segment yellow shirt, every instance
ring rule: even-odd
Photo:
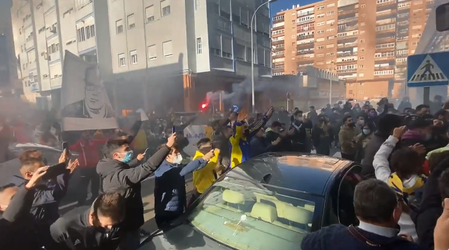
[[[412,187],[408,188],[404,187],[402,182],[400,178],[398,177],[396,173],[393,173],[388,180],[388,183],[391,188],[395,191],[399,198],[403,198],[406,202],[407,201],[409,196],[411,196],[415,195],[415,191],[422,189],[427,179],[427,177],[423,175],[418,175],[415,183]]]
[[[193,184],[195,187],[198,193],[202,193],[206,191],[215,181],[216,179],[214,174],[214,170],[216,166],[218,161],[218,157],[219,153],[217,152],[218,150],[217,149],[214,157],[213,157],[205,167],[199,170],[193,172]],[[205,155],[198,151],[196,151],[195,156],[194,154],[193,160],[200,158],[204,156]]]

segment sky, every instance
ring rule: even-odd
[[[293,4],[294,5],[300,4],[300,6],[306,5],[311,3],[321,1],[319,0],[277,0],[276,2],[272,3],[270,7],[271,7],[272,16],[274,15],[282,9],[291,9]]]

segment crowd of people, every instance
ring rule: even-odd
[[[170,223],[178,217],[225,172],[254,157],[269,152],[291,152],[330,155],[333,149],[340,150],[342,159],[354,161],[362,166],[362,176],[368,179],[358,184],[354,193],[354,209],[360,223],[348,228],[342,225],[334,225],[306,235],[302,243],[301,249],[449,249],[444,230],[449,226],[449,161],[449,102],[440,105],[440,109],[431,114],[431,107],[421,104],[414,109],[404,100],[397,111],[384,97],[375,109],[369,102],[360,105],[352,100],[327,106],[318,112],[312,105],[307,113],[296,108],[290,112],[283,109],[276,111],[272,107],[264,113],[250,114],[236,107],[221,118],[210,122],[213,132],[196,143],[197,151],[190,157],[183,151],[189,143],[182,131],[198,117],[194,116],[188,119],[170,117],[156,118],[150,114],[148,120],[133,119],[120,121],[121,129],[72,132],[61,131],[56,118],[47,119],[39,142],[54,146],[65,140],[70,145],[62,152],[57,165],[49,166],[41,151],[25,150],[19,155],[21,179],[0,188],[0,249],[139,249],[142,235],[148,235],[141,228],[144,223],[144,206],[141,193],[141,183],[151,175],[155,177],[154,197],[156,225],[163,231],[170,230]],[[66,193],[74,171],[79,172],[77,208],[60,216],[59,206]],[[2,121],[0,134],[9,141],[26,140],[17,123],[12,125]],[[193,173],[194,193],[188,201],[185,183],[185,175]],[[91,197],[87,200],[89,184]],[[71,157],[73,152],[77,154],[76,160]],[[5,152],[3,161],[9,157]]]

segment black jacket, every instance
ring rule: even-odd
[[[357,228],[357,231],[367,239],[378,244],[385,245],[385,247],[373,247],[353,236],[346,226],[340,224],[336,224],[321,229],[318,231],[307,234],[302,240],[301,247],[302,250],[369,250],[376,249],[413,250],[423,250],[427,249],[408,241],[398,236],[392,237],[390,238],[371,233]]]
[[[170,149],[167,147],[163,147],[152,156],[145,162],[137,167],[131,168],[128,164],[107,158],[101,160],[97,166],[97,172],[101,177],[104,192],[120,192],[126,199],[126,216],[124,224],[125,229],[131,231],[136,230],[144,224],[144,217],[143,204],[141,194],[141,182],[152,174],[159,166],[169,153]]]
[[[124,234],[123,230],[119,225],[108,230],[104,228],[91,226],[89,222],[89,213],[91,208],[85,206],[73,210],[67,213],[50,226],[50,230],[51,236],[55,243],[50,247],[50,250],[82,250],[86,249],[93,250],[113,250],[117,249]]]
[[[433,249],[434,245],[433,236],[435,226],[437,220],[442,213],[442,200],[438,184],[438,179],[442,173],[444,171],[449,168],[449,158],[447,158],[440,163],[439,163],[431,173],[424,188],[424,191],[420,207],[416,212],[411,215],[412,218],[415,224],[417,235],[419,240],[419,244],[429,249]]]
[[[33,201],[34,190],[26,190],[24,187],[20,187],[13,199],[11,201],[5,212],[4,211],[0,220],[0,249],[5,250],[18,250],[25,249],[30,250],[41,249],[42,245],[39,244],[36,227],[34,227],[33,218],[29,212]]]
[[[36,186],[35,190],[33,203],[30,212],[33,216],[36,224],[40,227],[42,226],[47,229],[53,223],[59,218],[59,207],[60,201],[64,198],[67,191],[68,184],[70,176],[70,172],[68,170],[67,173],[59,176],[45,185]]]
[[[275,146],[265,138],[264,137],[260,137],[254,136],[250,143],[251,149],[251,157],[254,157],[264,153],[269,152],[274,150],[276,146]]]

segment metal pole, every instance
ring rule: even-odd
[[[424,87],[423,92],[423,103],[426,105],[430,105],[430,87]]]
[[[269,0],[257,7],[255,10],[251,18],[250,26],[251,32],[251,87],[252,107],[252,113],[255,113],[255,92],[254,65],[255,52],[254,51],[254,34],[253,25],[254,19],[258,10],[263,6],[270,3],[270,2],[274,2],[273,0]]]
[[[253,29],[253,25],[254,17],[256,13],[256,11],[255,11],[251,19],[251,23],[250,27],[251,31],[251,88],[252,112],[254,115],[255,109],[255,91],[254,74],[254,50],[253,45],[254,47]]]
[[[332,87],[333,83],[332,85],[332,79],[330,79],[329,95],[329,104],[332,105],[332,91],[333,91],[332,89],[333,85]]]

